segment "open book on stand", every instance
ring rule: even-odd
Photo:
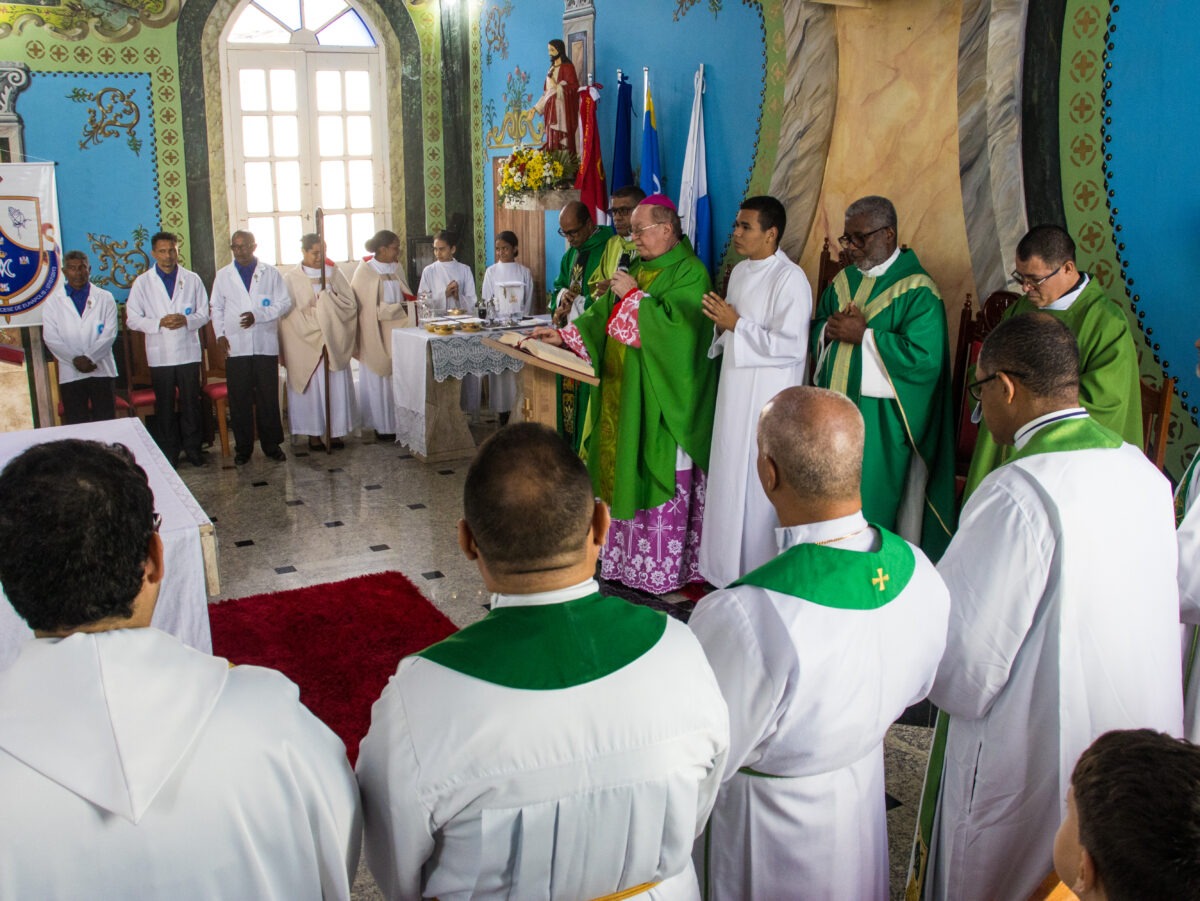
[[[494,337],[496,341],[518,349],[538,358],[583,375],[592,377],[596,375],[592,364],[580,358],[568,349],[557,347],[531,337],[518,331],[508,331]]]

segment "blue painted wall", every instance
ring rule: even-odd
[[[30,160],[57,160],[56,176],[64,250],[81,249],[90,255],[92,280],[112,291],[119,302],[125,301],[129,288],[112,282],[114,273],[119,281],[128,283],[143,269],[142,256],[104,259],[93,247],[89,235],[127,244],[117,252],[125,255],[139,247],[149,251],[148,237],[158,230],[159,210],[156,167],[154,163],[155,139],[149,75],[139,74],[34,73],[28,88],[19,95],[17,109],[25,121],[26,156]],[[96,102],[87,98],[110,86],[119,89],[138,105],[140,116],[132,132],[118,128],[116,135],[98,135],[96,141],[88,138],[89,111],[97,110]],[[114,268],[134,264],[140,267],[126,273],[114,272]]]
[[[707,85],[705,108],[709,191],[713,204],[713,243],[719,254],[725,248],[753,166],[765,65],[765,37],[759,7],[729,0],[716,15],[702,2],[674,21],[675,3],[634,0],[595,0],[596,16],[594,76],[604,87],[597,112],[606,174],[611,172],[616,96],[616,69],[624,69],[634,87],[634,117],[631,152],[636,176],[640,161],[643,66],[649,66],[666,192],[677,200],[694,93],[693,78],[699,64],[704,62]],[[528,76],[526,109],[539,97],[548,64],[547,41],[562,36],[562,0],[484,0],[480,13],[486,26],[490,10],[509,10],[503,19],[507,58],[488,42],[487,27],[482,32],[484,131],[503,119],[510,77],[518,67]],[[547,285],[557,272],[566,243],[556,234],[557,212],[546,216]],[[490,164],[486,172],[488,260],[492,259],[494,228],[490,205],[493,189]],[[510,152],[486,145],[488,160]]]
[[[1191,40],[1162,40],[1169,6],[1182,24],[1195,12],[1191,4],[1177,1],[1165,4],[1123,3],[1113,11],[1107,97],[1112,102],[1105,112],[1112,119],[1106,124],[1110,201],[1114,214],[1114,235],[1129,294],[1149,343],[1167,374],[1177,378],[1184,403],[1195,420],[1200,398],[1200,380],[1195,372],[1196,354],[1193,344],[1200,334],[1194,271],[1200,256],[1200,188],[1195,177],[1195,148],[1200,139],[1200,107],[1195,100],[1194,71],[1196,46],[1194,28]]]

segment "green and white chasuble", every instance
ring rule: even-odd
[[[812,351],[817,363],[814,384],[846,394],[859,408],[865,420],[866,434],[863,465],[863,510],[868,519],[911,538],[935,561],[941,556],[954,530],[954,480],[949,353],[945,310],[937,288],[911,250],[903,250],[883,275],[869,277],[853,265],[842,270],[820,299],[811,332]],[[874,349],[841,341],[826,345],[823,332],[827,318],[853,304],[865,314]],[[883,373],[881,388],[864,378],[865,370]]]
[[[957,534],[937,567],[954,599],[945,652],[929,699],[947,715],[939,720],[926,778],[909,898],[917,898],[928,848],[924,898],[964,901],[1024,901],[1051,871],[1053,839],[1063,816],[1070,775],[1078,756],[1097,736],[1111,729],[1150,728],[1178,736],[1183,726],[1176,547],[1170,485],[1140,450],[1075,407],[1040,416],[1018,430],[1013,457],[986,477],[963,508]]]
[[[356,769],[364,798],[365,856],[386,898],[536,897],[566,901],[602,898],[640,886],[649,887],[639,897],[669,901],[697,898],[699,888],[689,852],[714,803],[728,746],[728,713],[702,649],[684,624],[655,611],[600,594],[594,579],[567,588],[530,595],[494,595],[487,618],[403,661],[375,705]]]
[[[569,321],[573,321],[593,304],[595,298],[592,293],[592,279],[599,267],[607,242],[616,235],[610,226],[598,226],[579,248],[568,247],[560,263],[560,270],[550,289],[549,308],[552,313],[557,308],[561,291],[567,289],[578,295],[569,314]],[[577,453],[583,446],[585,437],[583,432],[592,390],[592,386],[561,376],[556,376],[558,395],[558,431]]]
[[[1080,354],[1080,403],[1097,422],[1119,434],[1126,442],[1141,447],[1143,442],[1139,366],[1128,320],[1120,308],[1104,294],[1095,279],[1089,279],[1079,296],[1064,309],[1054,309],[1054,304],[1040,310],[1062,320],[1077,338]],[[964,503],[985,476],[1008,458],[1012,448],[997,445],[985,423],[980,423],[977,442],[973,453],[963,497]],[[1003,320],[1040,309],[1025,295],[1004,313]]]
[[[791,545],[773,560],[700,602],[689,623],[704,647],[730,710],[730,751],[727,774],[697,856],[707,899],[812,897],[887,901],[889,876],[882,740],[894,720],[929,691],[943,651],[951,598],[928,558],[892,532],[869,526],[860,512],[839,519],[776,530],[782,544]]]

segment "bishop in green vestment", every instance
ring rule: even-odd
[[[549,308],[554,315],[555,324],[562,327],[580,316],[594,301],[589,280],[600,264],[607,242],[615,234],[610,227],[595,225],[586,205],[579,201],[572,201],[560,212],[558,232],[567,240],[568,250],[561,260],[560,270],[551,287]],[[592,387],[558,375],[558,431],[578,452],[581,447]]]
[[[655,194],[633,213],[633,232],[640,256],[628,273],[615,272],[611,289],[565,330],[537,329],[533,336],[567,346],[593,364],[602,384],[593,393],[584,455],[597,495],[610,504],[615,522],[602,558],[604,577],[661,594],[700,579],[697,558],[703,494],[703,473],[708,468],[719,367],[707,357],[714,326],[702,313],[702,297],[710,287],[709,275],[678,227],[678,217],[666,198]],[[676,471],[680,450],[690,458],[689,469]]]
[[[820,298],[811,331],[816,385],[844,393],[857,404],[867,425],[863,467],[863,510],[867,519],[904,536],[936,561],[947,545],[954,529],[954,484],[949,353],[945,310],[935,283],[922,268],[914,251],[897,249],[895,209],[885,197],[865,197],[847,208],[844,233],[839,239],[851,260]]]
[[[1139,365],[1129,322],[1121,308],[1106,296],[1096,281],[1078,270],[1075,261],[1075,245],[1067,232],[1057,226],[1036,226],[1018,243],[1013,279],[1028,292],[1004,313],[1005,319],[1040,309],[1062,320],[1076,337],[1080,352],[1080,403],[1095,421],[1122,436],[1123,440],[1140,448],[1143,443]],[[1012,448],[996,444],[986,425],[981,423],[964,490],[964,503],[985,476],[1007,460]]]

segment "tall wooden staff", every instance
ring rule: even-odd
[[[322,347],[322,360],[324,364],[324,431],[323,438],[327,454],[332,454],[330,364],[327,341]],[[318,207],[315,212],[315,223],[316,231],[322,251],[320,265],[320,292],[327,290],[324,233],[324,214],[323,209]]]

